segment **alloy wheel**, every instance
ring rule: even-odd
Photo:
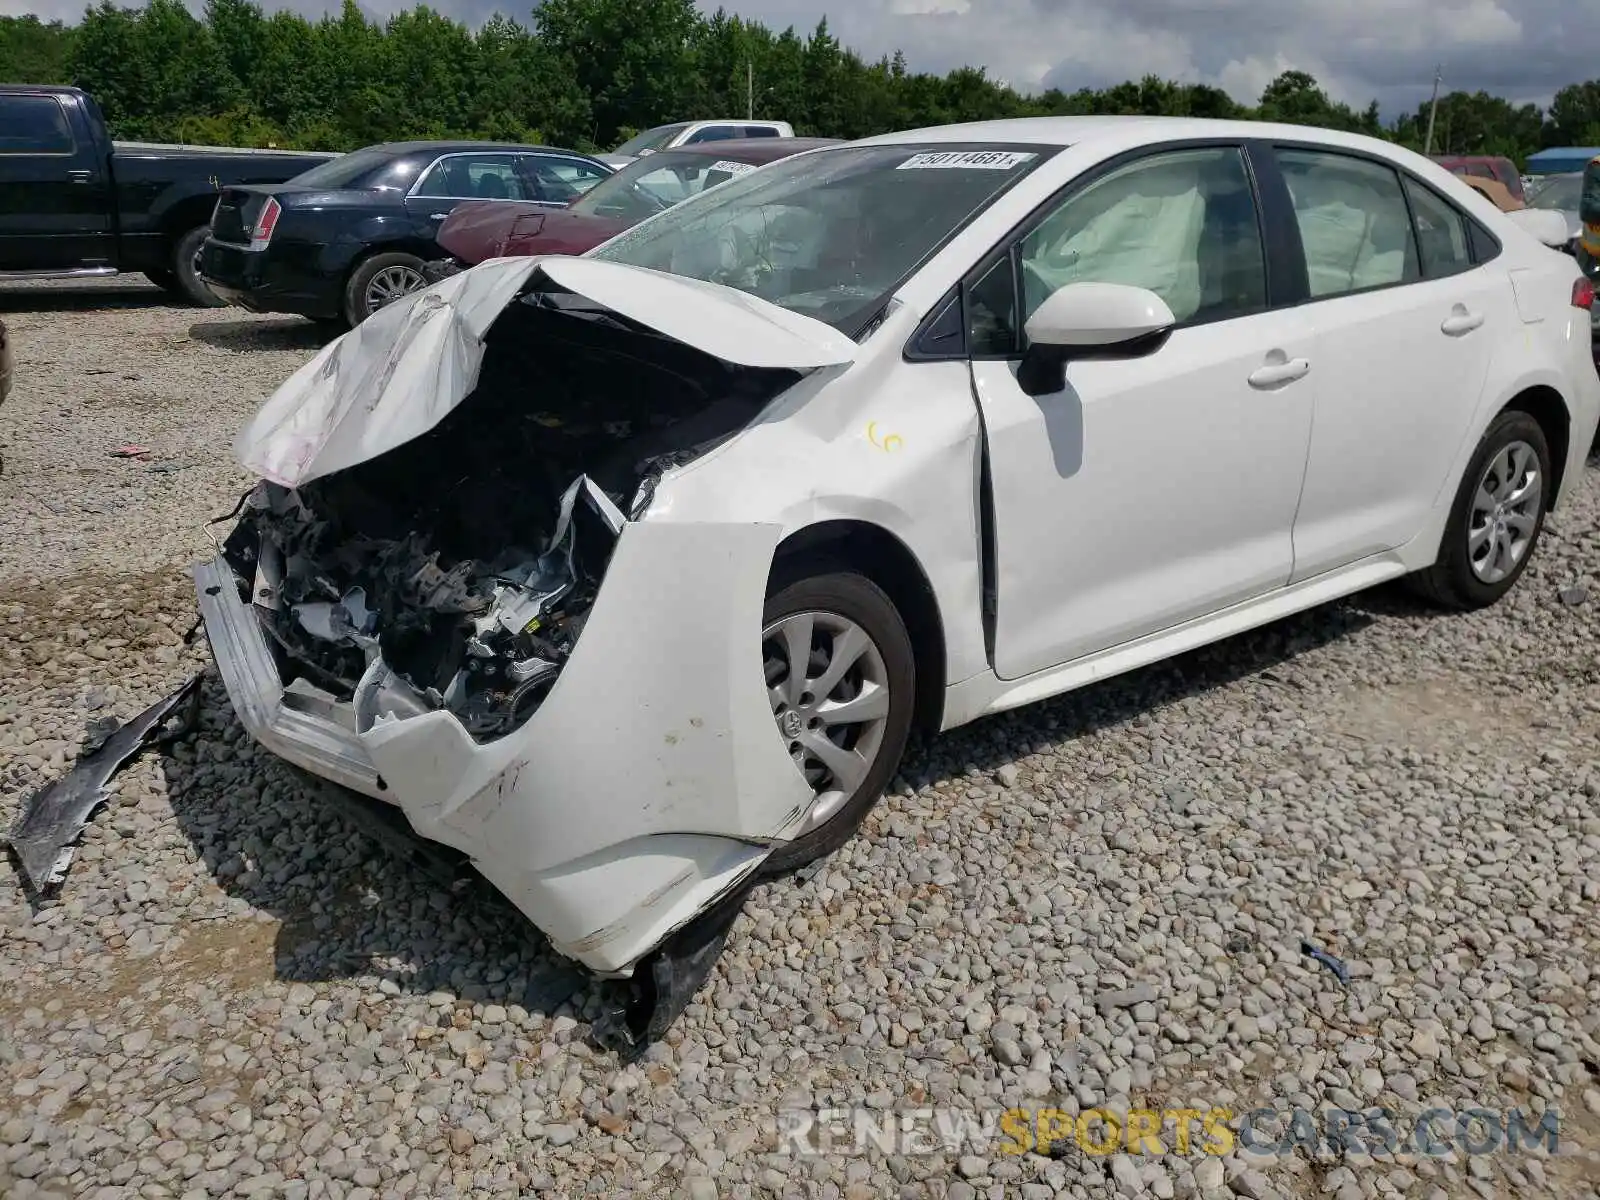
[[[365,303],[369,313],[373,312],[401,297],[425,286],[425,281],[420,271],[407,265],[395,264],[384,268],[376,273],[368,283],[365,295]]]
[[[882,747],[890,709],[888,673],[881,650],[861,626],[837,613],[806,611],[785,616],[767,627],[762,636],[766,681],[775,723],[792,759],[816,797],[801,836],[824,824],[850,800],[870,771]]]
[[[1537,529],[1543,501],[1543,487],[1537,451],[1525,441],[1510,442],[1490,458],[1479,481],[1467,526],[1468,557],[1473,574],[1485,584],[1496,584],[1507,577],[1527,553]]]

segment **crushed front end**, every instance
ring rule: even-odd
[[[657,500],[677,470],[736,433],[799,376],[794,370],[734,364],[549,284],[509,294],[484,335],[464,340],[458,327],[474,311],[472,288],[500,286],[493,273],[461,275],[439,286],[462,292],[448,312],[420,292],[398,316],[385,309],[290,380],[309,400],[262,410],[274,432],[243,459],[333,465],[262,481],[244,500],[218,557],[194,568],[201,610],[219,670],[243,725],[268,750],[324,778],[399,807],[416,833],[461,852],[566,954],[599,974],[619,976],[746,882],[809,804],[812,793],[773,733],[758,643],[767,576],[781,530],[772,524],[676,522]],[[440,399],[407,374],[406,354],[433,366],[466,344],[482,357],[451,377],[472,382],[422,417],[414,407]]]

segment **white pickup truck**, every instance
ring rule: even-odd
[[[789,138],[795,135],[790,123],[774,121],[719,119],[681,122],[658,126],[644,131],[620,145],[609,153],[597,155],[599,159],[615,167],[623,166],[639,157],[664,150],[713,141],[764,137]]]

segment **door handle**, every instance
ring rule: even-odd
[[[1247,379],[1251,386],[1260,389],[1268,389],[1292,382],[1305,376],[1310,370],[1309,359],[1297,358],[1270,362],[1254,371]]]
[[[1460,336],[1476,329],[1484,323],[1485,318],[1482,313],[1473,313],[1458,303],[1453,309],[1451,315],[1440,324],[1442,332],[1450,336]]]
[[[446,212],[430,214],[429,219],[435,221],[442,221],[448,218],[450,214]]]
[[[92,176],[92,171],[88,169],[70,169],[67,173],[69,180],[75,183],[86,183],[90,181]]]

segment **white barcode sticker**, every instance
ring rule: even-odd
[[[1038,157],[1036,153],[1028,152],[984,151],[948,151],[944,152],[924,152],[916,154],[899,165],[897,169],[960,169],[1009,170]]]
[[[708,167],[707,172],[723,172],[733,175],[739,175],[756,169],[752,164],[727,160],[719,160]]]

